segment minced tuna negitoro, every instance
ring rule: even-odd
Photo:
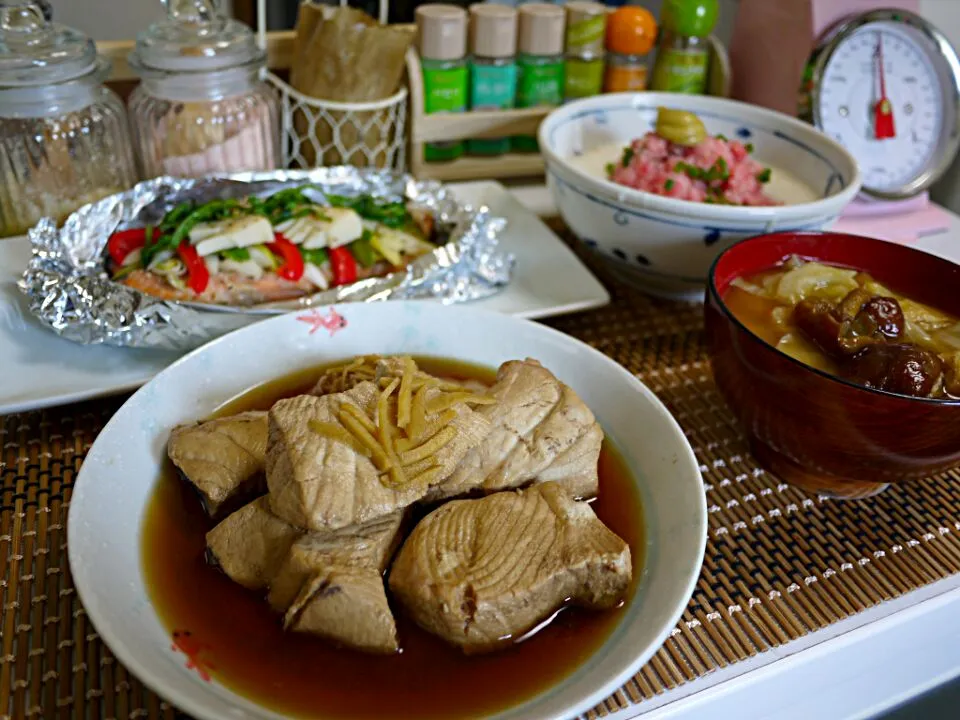
[[[660,195],[688,201],[744,206],[769,206],[781,204],[766,194],[764,186],[770,179],[772,171],[751,157],[752,146],[720,136],[707,136],[695,115],[679,131],[675,124],[665,124],[661,119],[665,114],[662,109],[655,132],[649,132],[626,147],[617,162],[608,164],[606,168],[608,179],[624,186]]]

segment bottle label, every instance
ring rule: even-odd
[[[497,66],[472,64],[470,70],[471,77],[470,86],[470,107],[474,110],[489,110],[508,109],[513,107],[516,94],[517,82],[517,67],[513,64]]]
[[[466,110],[467,101],[468,73],[466,66],[452,68],[423,70],[425,97],[425,112],[430,113],[441,111],[452,112],[462,112]]]
[[[609,93],[637,91],[644,91],[647,86],[647,68],[643,66],[620,66],[608,64],[606,68],[604,80],[604,92]]]
[[[442,112],[464,112],[467,106],[468,84],[468,71],[466,65],[457,67],[440,69],[423,69],[425,113]],[[462,141],[445,142],[428,144],[425,150],[425,157],[428,161],[449,160],[458,157],[463,153],[464,145]]]
[[[568,51],[575,50],[579,48],[590,47],[598,44],[602,45],[605,31],[606,15],[598,15],[571,24],[567,27],[566,38],[566,47]]]
[[[565,83],[564,96],[566,100],[588,97],[599,94],[602,89],[604,66],[604,59],[589,60],[567,59],[565,71]]]
[[[652,85],[654,90],[686,93],[691,94],[703,94],[706,89],[708,56],[705,50],[680,50],[668,48],[660,48],[653,72]]]
[[[512,63],[505,65],[493,65],[471,64],[470,71],[470,106],[472,110],[497,110],[514,108],[517,85],[517,66]],[[467,152],[477,155],[497,155],[509,152],[510,146],[510,138],[484,138],[468,140]]]
[[[545,63],[524,63],[519,66],[518,89],[518,106],[523,108],[550,105],[558,105],[562,102],[564,85],[564,63],[560,61]]]

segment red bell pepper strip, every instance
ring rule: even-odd
[[[196,248],[186,240],[183,240],[177,249],[178,254],[186,267],[188,273],[187,284],[195,293],[200,294],[206,289],[210,279],[209,272],[203,259],[197,252]]]
[[[148,228],[134,228],[113,233],[108,240],[108,251],[111,257],[116,264],[121,265],[128,255],[135,250],[143,248],[147,241],[147,232]]]
[[[275,241],[267,246],[268,248],[283,259],[283,264],[278,268],[277,273],[282,278],[295,282],[302,278],[304,270],[304,263],[303,258],[297,246],[288,240],[280,233],[275,233]]]
[[[353,283],[357,280],[357,267],[356,260],[346,247],[337,247],[329,250],[329,255],[333,277],[333,285],[335,286]]]

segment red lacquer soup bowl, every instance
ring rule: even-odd
[[[777,350],[745,327],[725,304],[724,297],[733,279],[769,269],[792,255],[864,271],[893,290],[960,317],[960,265],[911,248],[875,239],[837,233],[786,232],[749,238],[722,252],[711,269],[705,313],[706,330],[716,381],[721,392],[748,435],[753,452],[762,465],[785,480],[808,491],[846,498],[867,497],[885,488],[889,483],[924,477],[960,465],[960,401],[908,397],[857,385],[813,368]]]

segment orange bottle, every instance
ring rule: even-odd
[[[603,92],[608,93],[645,90],[647,82],[647,54],[651,50],[656,39],[657,27],[654,16],[644,8],[635,6],[622,6],[608,17],[606,32],[607,61],[604,79]]]

